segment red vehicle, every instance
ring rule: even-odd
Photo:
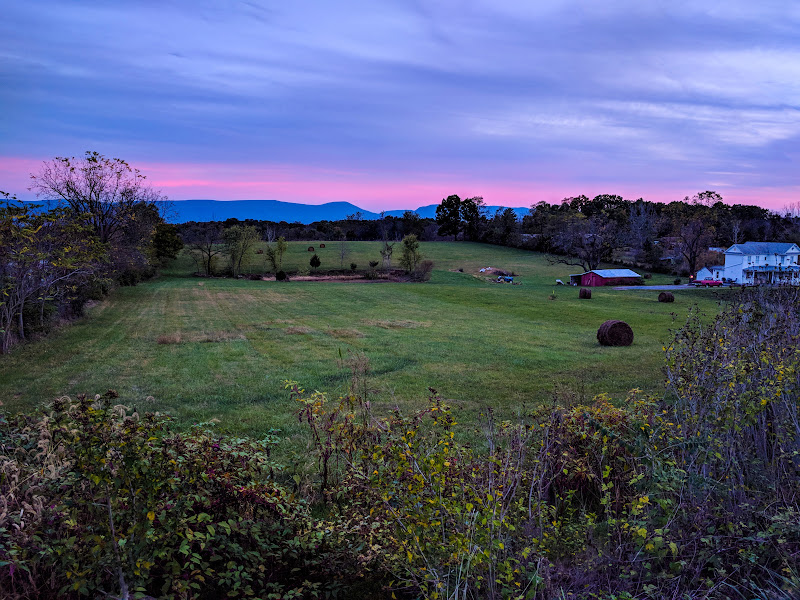
[[[722,282],[717,280],[709,279],[705,279],[694,282],[694,285],[701,287],[713,287],[722,286]]]

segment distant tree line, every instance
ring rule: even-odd
[[[723,257],[712,248],[722,249],[749,240],[780,241],[797,240],[800,235],[800,221],[795,211],[788,209],[782,215],[757,206],[725,204],[721,195],[713,191],[704,191],[684,200],[667,203],[650,202],[642,199],[631,201],[616,195],[599,195],[592,199],[585,196],[566,198],[558,206],[541,202],[532,206],[529,215],[523,219],[521,226],[526,235],[525,246],[557,256],[555,260],[590,270],[595,268],[604,260],[659,271],[672,272],[682,275],[694,274],[702,266],[722,263]]]
[[[584,195],[566,198],[559,204],[540,202],[530,206],[529,214],[518,220],[512,208],[499,209],[490,217],[481,197],[462,199],[454,195],[446,197],[437,209],[437,234],[458,239],[521,247],[548,253],[553,261],[589,270],[595,269],[603,262],[612,262],[654,270],[686,275],[695,273],[702,266],[722,262],[722,257],[713,248],[722,249],[747,240],[796,241],[800,236],[800,206],[788,207],[782,215],[757,206],[725,204],[721,195],[713,191],[705,191],[679,201],[664,203],[626,199],[618,195],[603,194],[590,199]]]
[[[398,241],[412,234],[420,241],[460,240],[524,248],[549,253],[551,260],[589,271],[607,262],[685,276],[694,273],[701,267],[722,262],[722,256],[713,250],[749,240],[796,241],[800,238],[800,206],[789,207],[780,214],[754,205],[725,204],[721,195],[713,191],[703,191],[694,196],[668,203],[624,199],[621,195],[602,194],[590,199],[584,195],[566,198],[556,205],[538,201],[521,220],[512,208],[500,208],[491,213],[481,196],[463,199],[456,195],[445,197],[437,208],[436,219],[423,218],[410,210],[401,217],[384,216],[374,220],[363,220],[358,213],[338,221],[320,221],[309,224],[236,219],[208,222],[188,222],[177,227],[186,244],[205,244],[209,252],[220,249],[227,231],[234,227],[247,227],[260,240],[350,241],[363,240]]]
[[[7,353],[14,342],[48,330],[61,319],[80,315],[87,300],[103,298],[115,285],[135,285],[138,281],[151,277],[157,268],[176,256],[183,244],[174,225],[167,224],[156,207],[166,199],[145,183],[145,176],[121,159],[105,157],[95,152],[87,152],[83,158],[58,157],[44,164],[39,172],[31,175],[31,190],[53,207],[20,202],[10,193],[0,192],[0,281],[3,290],[0,300],[0,352]]]
[[[423,218],[412,211],[408,211],[401,217],[383,216],[379,219],[369,220],[361,219],[357,213],[345,219],[333,221],[324,220],[306,224],[295,222],[231,218],[221,221],[196,222],[192,221],[177,225],[179,234],[186,243],[202,238],[213,238],[222,241],[224,231],[235,226],[254,227],[260,240],[268,241],[282,237],[287,241],[338,241],[344,239],[348,241],[363,241],[380,240],[386,238],[393,241],[399,241],[407,235],[416,235],[421,241],[431,241],[442,238],[437,233],[438,228],[434,219]]]

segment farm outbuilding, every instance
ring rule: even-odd
[[[578,286],[591,287],[618,285],[634,285],[640,282],[641,276],[635,272],[629,269],[606,269],[604,270],[594,270],[579,274],[570,275],[570,284]]]

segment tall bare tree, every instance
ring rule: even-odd
[[[613,222],[607,221],[600,216],[595,216],[588,218],[578,214],[570,216],[564,221],[561,229],[552,239],[553,248],[562,254],[558,255],[552,254],[548,256],[549,262],[578,266],[587,271],[595,270],[602,261],[609,259],[619,237],[617,229]]]
[[[223,251],[222,241],[223,242],[221,227],[216,223],[204,223],[202,224],[195,224],[185,235],[186,246],[196,265],[199,272],[203,272],[209,276],[213,275],[217,258]]]
[[[121,235],[137,204],[154,204],[166,201],[166,197],[146,184],[146,177],[137,169],[131,168],[126,161],[116,158],[108,158],[96,152],[87,151],[82,158],[57,157],[43,165],[39,173],[31,175],[31,189],[40,198],[63,201],[79,214],[85,215],[87,222],[93,229],[101,243],[110,242]]]

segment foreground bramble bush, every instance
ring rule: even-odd
[[[150,414],[141,416],[113,403],[113,391],[97,399],[57,400],[48,415],[0,421],[0,585],[3,598],[134,597],[144,595],[168,598],[220,598],[224,597],[297,598],[315,597],[328,577],[323,560],[315,566],[311,561],[323,558],[324,528],[316,528],[305,506],[270,477],[275,466],[269,456],[273,437],[258,441],[223,437],[200,425],[184,435],[170,432],[167,419]]]

